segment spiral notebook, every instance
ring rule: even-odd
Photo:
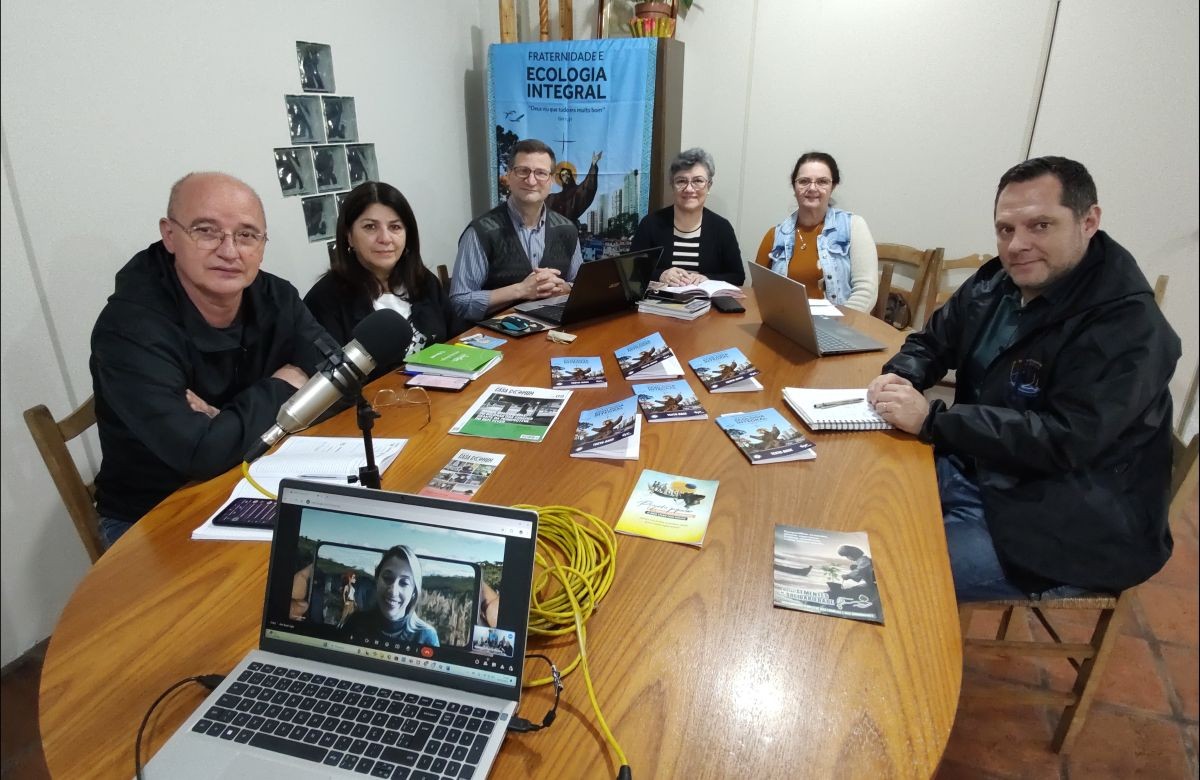
[[[814,431],[831,430],[839,431],[880,430],[893,429],[892,425],[881,418],[867,402],[865,388],[837,389],[828,389],[785,387],[782,392],[785,402],[804,422],[809,429]]]

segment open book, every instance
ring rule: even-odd
[[[699,284],[680,286],[667,286],[656,283],[649,284],[649,294],[671,300],[686,300],[696,298],[712,298],[720,296],[728,296],[734,298],[744,298],[745,294],[740,288],[727,282],[712,280],[708,280]]]
[[[250,465],[251,476],[269,491],[277,493],[282,478],[297,478],[345,485],[349,476],[358,477],[358,469],[366,465],[365,452],[362,439],[355,437],[292,436],[284,441],[275,452],[265,456]],[[237,498],[265,498],[244,477],[235,487],[229,498],[217,511],[192,533],[192,539],[271,541],[272,528],[248,528],[213,525],[212,520]],[[406,444],[408,439],[373,438],[373,448],[376,462],[381,474],[391,465]]]
[[[828,389],[785,387],[783,391],[784,400],[812,431],[830,430],[844,431],[893,429],[892,425],[879,416],[867,401],[865,388],[845,389]]]

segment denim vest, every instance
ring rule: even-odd
[[[851,266],[850,261],[851,213],[829,206],[822,231],[817,238],[818,265],[824,282],[824,294],[827,300],[836,305],[842,305],[851,294]],[[769,254],[772,271],[786,276],[794,249],[796,228],[796,212],[793,212],[776,226],[772,249]]]

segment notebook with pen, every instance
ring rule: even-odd
[[[829,389],[785,387],[783,391],[784,400],[812,431],[832,430],[837,431],[879,430],[893,429],[892,425],[881,418],[866,400],[866,388],[838,389]]]
[[[346,486],[286,479],[280,481],[276,527],[270,551],[258,646],[243,658],[161,749],[145,770],[151,778],[288,778],[423,777],[482,778],[487,775],[521,695],[538,516],[531,511]],[[217,622],[225,617],[216,613],[203,618]]]

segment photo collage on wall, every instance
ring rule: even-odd
[[[331,252],[336,229],[338,209],[347,192],[365,181],[378,180],[378,167],[374,144],[360,142],[354,97],[336,94],[331,47],[325,44],[296,41],[296,54],[302,94],[284,95],[291,146],[274,148],[275,166],[283,197],[299,196],[309,242],[327,241]]]

